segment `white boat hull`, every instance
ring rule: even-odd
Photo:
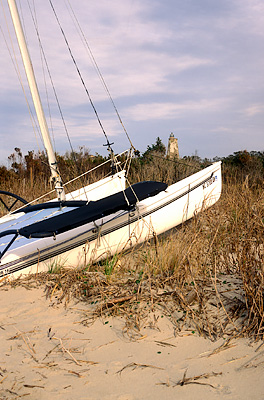
[[[165,191],[137,203],[134,211],[120,211],[103,218],[63,233],[53,238],[32,239],[20,238],[20,241],[8,250],[2,258],[0,266],[0,278],[16,277],[26,274],[50,270],[58,266],[69,267],[73,268],[87,266],[88,264],[113,255],[171,229],[176,226],[181,224],[191,218],[196,214],[214,204],[219,198],[221,194],[221,163],[217,162],[193,175],[168,187]]]

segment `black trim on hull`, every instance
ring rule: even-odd
[[[67,201],[50,201],[50,202],[33,205],[29,205],[12,212],[12,214],[16,214],[22,212],[26,214],[26,213],[38,211],[44,209],[57,208],[59,209],[63,207],[81,207],[87,205],[88,201],[84,200],[71,200]]]
[[[130,210],[137,202],[156,195],[162,191],[166,190],[168,185],[162,182],[148,181],[143,182],[139,182],[124,190],[96,201],[92,201],[85,205],[69,211],[65,213],[48,218],[31,224],[19,229],[19,234],[28,238],[41,238],[53,236],[63,233],[78,227],[115,213],[121,210]]]
[[[62,248],[54,250],[56,246],[57,248],[64,245],[61,243],[57,245],[53,246],[54,251],[52,251],[47,254],[40,254],[49,251],[46,249],[33,254],[27,256],[17,262],[17,260],[8,263],[0,268],[0,278],[11,274],[45,261],[49,259],[60,255],[66,252],[83,245],[96,239],[98,236],[97,232],[93,234],[94,227],[89,229],[89,230],[78,235],[74,238],[68,239],[66,242],[72,241],[79,236],[86,236],[74,243],[66,245]],[[165,203],[147,212],[131,217],[129,215],[132,211],[126,211],[121,215],[117,216],[110,220],[105,223],[105,225],[117,218],[128,216],[125,221],[113,227],[104,230],[100,230],[100,238],[108,234],[124,227],[144,218],[149,215],[165,207],[174,202],[187,195],[199,187],[202,186],[212,178],[216,171],[213,171],[210,176],[205,179],[183,193],[174,197]],[[27,261],[27,259],[31,259]],[[17,265],[19,261],[19,265]]]
[[[81,206],[55,216],[32,223],[17,230],[7,230],[0,233],[0,237],[13,235],[13,237],[0,254],[0,260],[15,240],[18,235],[24,236],[29,239],[34,238],[38,239],[52,237],[89,223],[122,210],[129,211],[140,201],[156,195],[162,191],[166,190],[168,185],[162,182],[150,181],[144,181],[133,185],[125,190],[103,198],[96,201],[87,202],[81,202]],[[53,208],[56,204],[56,208],[63,203],[55,202],[35,206],[29,206],[30,210],[35,211],[39,209]],[[74,201],[70,204],[76,204],[80,201],[74,202]]]

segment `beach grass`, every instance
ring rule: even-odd
[[[243,335],[263,340],[264,318],[263,300],[264,278],[264,247],[263,243],[264,231],[264,216],[263,165],[252,156],[241,161],[227,160],[223,163],[223,190],[220,200],[212,207],[204,211],[188,222],[125,253],[117,255],[102,262],[81,268],[66,269],[62,267],[50,271],[11,282],[10,285],[43,285],[48,297],[56,296],[58,300],[67,302],[71,298],[88,302],[92,307],[93,312],[87,316],[87,321],[98,316],[121,315],[126,319],[126,332],[131,336],[140,334],[149,312],[158,309],[169,317],[177,333],[183,329],[215,340],[220,337],[228,338]],[[205,166],[209,161],[202,161],[195,157],[186,158],[179,163],[168,163],[162,155],[152,154],[152,158],[135,160],[132,164],[130,174],[130,181],[155,179],[165,181],[169,184],[186,176]],[[33,186],[24,177],[22,181],[18,179],[9,180],[7,185],[11,191],[28,194],[27,188]],[[39,180],[35,183],[34,196],[43,190],[44,181]],[[239,157],[245,156],[243,151]]]

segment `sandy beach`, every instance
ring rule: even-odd
[[[0,399],[15,399],[23,397],[30,399],[103,399],[107,400],[166,399],[248,399],[264,399],[263,371],[264,367],[264,347],[261,342],[255,342],[242,338],[229,341],[223,339],[214,342],[200,337],[190,331],[184,331],[176,335],[170,321],[159,312],[150,313],[147,321],[137,336],[128,335],[124,328],[124,319],[115,317],[91,320],[89,316],[89,303],[72,301],[66,307],[55,298],[47,298],[42,287],[29,290],[21,286],[13,288],[5,287],[0,289],[0,332],[1,336],[0,359]]]

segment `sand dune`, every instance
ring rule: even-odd
[[[1,340],[0,355],[0,399],[26,398],[31,399],[80,399],[109,400],[162,399],[238,399],[264,399],[264,347],[260,341],[256,343],[247,339],[236,339],[229,342],[224,339],[214,342],[200,337],[191,331],[184,331],[176,335],[170,321],[159,312],[150,313],[148,319],[137,336],[124,331],[125,324],[123,318],[90,319],[90,304],[72,301],[65,307],[57,302],[56,298],[47,299],[43,287],[28,290],[19,286],[14,288],[4,286],[0,290],[0,335]]]

